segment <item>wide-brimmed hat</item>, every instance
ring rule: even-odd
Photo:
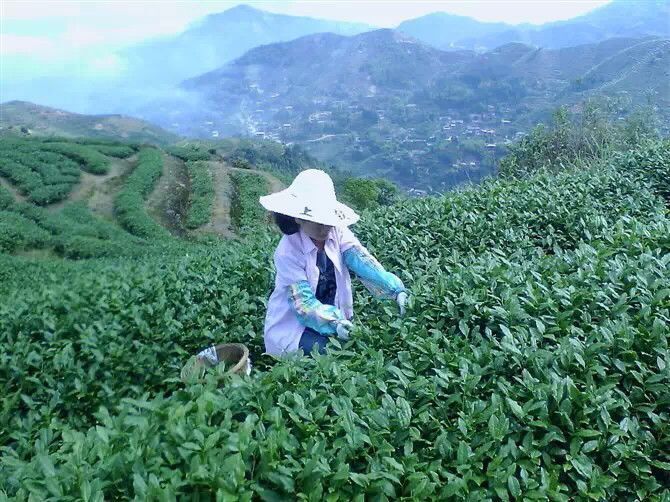
[[[309,169],[299,173],[289,187],[279,192],[265,196],[260,197],[260,203],[266,210],[330,226],[348,226],[358,221],[359,216],[356,212],[346,205],[337,201],[333,183],[329,175],[321,170]]]

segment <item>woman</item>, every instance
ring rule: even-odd
[[[398,277],[384,270],[347,227],[360,219],[351,208],[337,201],[332,179],[323,171],[311,169],[300,173],[286,190],[259,198],[263,207],[274,214],[275,221],[284,234],[274,254],[276,271],[275,288],[269,300],[265,324],[264,336],[267,353],[279,356],[299,350],[310,353],[314,348],[323,353],[331,336],[347,340],[352,327],[353,306],[350,271],[354,272],[376,297],[396,300],[402,316],[407,298],[407,291]]]

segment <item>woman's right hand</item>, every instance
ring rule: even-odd
[[[349,335],[352,329],[353,329],[353,325],[350,321],[346,320],[342,320],[337,322],[336,330],[338,338],[345,341],[349,339]]]

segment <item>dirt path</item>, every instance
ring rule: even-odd
[[[26,202],[26,197],[20,194],[16,187],[4,178],[0,176],[0,186],[1,186],[9,191],[17,202]]]
[[[182,220],[185,216],[188,206],[188,196],[190,189],[190,185],[184,162],[170,155],[163,153],[163,173],[156,186],[146,201],[147,212],[162,225],[175,235],[183,236],[185,232],[182,225]]]
[[[208,161],[209,171],[213,178],[213,184],[215,193],[211,216],[209,222],[198,229],[196,232],[201,233],[214,233],[227,238],[233,237],[234,235],[230,213],[231,181],[228,173],[231,168],[226,162]]]
[[[97,194],[104,198],[108,187],[117,187],[119,181],[135,164],[138,156],[134,155],[126,159],[111,159],[110,169],[107,174],[101,175],[95,175],[82,171],[80,181],[74,188],[66,200],[57,202],[49,205],[47,209],[51,212],[59,211],[65,205],[72,202],[87,200],[92,211],[96,212],[96,207],[101,206],[100,214],[108,214],[108,204],[100,204],[95,201],[91,204],[91,201]]]
[[[72,193],[68,201],[87,200],[88,206],[93,214],[104,217],[110,220],[114,219],[114,198],[123,185],[124,178],[130,173],[137,163],[137,154],[125,159],[114,159],[109,171],[106,175],[98,176],[82,172],[82,180],[80,184]],[[54,210],[59,209],[65,203],[59,203],[49,206],[49,209]]]
[[[267,172],[250,169],[233,168],[228,163],[221,161],[208,161],[208,165],[213,178],[215,193],[215,197],[210,220],[208,223],[198,229],[197,232],[210,233],[215,233],[225,237],[232,237],[235,235],[230,214],[230,202],[232,191],[232,183],[229,174],[232,171],[236,171],[254,174],[264,177],[268,182],[270,192],[280,191],[285,186],[275,177]]]

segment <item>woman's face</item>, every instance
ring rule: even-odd
[[[330,231],[333,227],[331,226],[325,225],[296,218],[297,225],[299,225],[306,235],[315,240],[320,241],[325,241],[329,235]]]

